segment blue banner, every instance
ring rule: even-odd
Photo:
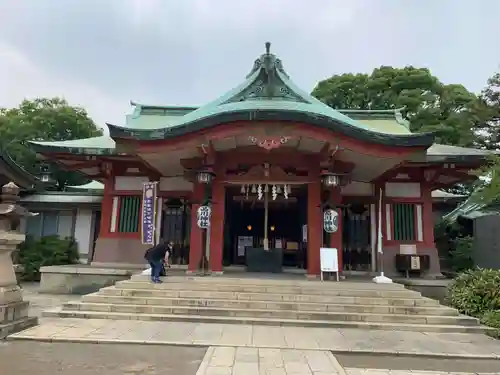
[[[148,182],[143,185],[142,205],[141,220],[141,240],[142,244],[155,245],[155,228],[156,206],[157,182]]]

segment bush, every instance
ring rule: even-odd
[[[77,242],[71,237],[61,239],[57,236],[47,236],[35,241],[32,237],[27,237],[25,241],[19,247],[19,263],[23,266],[22,281],[40,281],[40,267],[54,265],[60,265],[75,264],[79,263],[79,255]]]
[[[475,268],[462,273],[453,280],[448,289],[448,301],[450,305],[464,314],[480,318],[488,312],[500,309],[500,270],[484,269]]]
[[[492,331],[488,332],[488,334],[496,338],[500,338],[500,311],[496,310],[498,311],[489,311],[485,313],[481,319],[481,323],[495,329]]]
[[[434,229],[436,246],[439,254],[442,270],[456,272],[460,272],[474,267],[473,246],[473,237],[470,236],[471,233],[469,229],[457,222],[449,223],[441,221],[436,224]]]
[[[450,251],[450,263],[451,267],[454,272],[461,272],[470,269],[474,268],[473,251],[473,237],[469,236],[464,237],[460,237],[456,238],[452,241],[454,246],[453,250]]]

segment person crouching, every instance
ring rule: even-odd
[[[161,283],[160,276],[164,263],[168,263],[168,254],[167,243],[161,243],[149,249],[145,253],[144,257],[150,265],[151,269],[151,279],[153,283]]]

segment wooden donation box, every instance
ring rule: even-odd
[[[251,248],[247,247],[245,252],[246,266],[246,270],[249,272],[263,272],[278,273],[282,272],[283,254],[283,250],[279,248],[270,248],[268,251],[263,248]]]
[[[405,274],[408,279],[410,273],[416,273],[420,274],[426,271],[430,268],[430,259],[429,255],[417,255],[417,248],[415,244],[401,244],[399,254],[396,255],[395,258],[396,267],[397,271]]]

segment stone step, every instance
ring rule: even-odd
[[[414,298],[421,297],[420,293],[403,288],[393,289],[385,289],[385,287],[378,289],[369,288],[367,289],[357,288],[351,289],[347,287],[340,288],[335,286],[331,287],[326,287],[319,283],[315,284],[311,283],[310,286],[293,286],[267,285],[235,284],[223,283],[217,284],[213,283],[191,282],[165,282],[161,284],[154,284],[144,281],[134,281],[128,280],[115,283],[115,288],[132,289],[163,290],[181,290],[198,291],[203,290],[208,291],[260,293],[290,294],[299,295],[318,295],[341,296],[375,297],[398,298]],[[328,285],[335,285],[335,283],[331,283]]]
[[[488,328],[481,326],[443,325],[371,322],[331,321],[300,320],[267,318],[245,317],[185,315],[141,314],[110,312],[74,311],[68,311],[60,308],[56,308],[42,312],[44,317],[76,318],[95,319],[128,320],[159,321],[177,321],[203,323],[234,324],[281,326],[317,327],[328,328],[346,328],[369,329],[426,332],[457,333],[484,333]]]
[[[281,294],[274,291],[254,293],[250,292],[220,291],[216,289],[212,290],[201,290],[157,288],[149,284],[149,288],[144,287],[139,289],[129,288],[128,284],[124,285],[107,287],[100,290],[98,294],[106,295],[149,298],[148,297],[167,298],[216,299],[251,301],[289,302],[312,303],[354,304],[371,305],[412,306],[440,306],[438,301],[423,297],[418,293],[410,297],[400,297],[394,298],[375,296],[360,296],[347,293],[339,295],[297,294],[289,293]]]
[[[300,321],[312,320],[323,321],[334,321],[392,323],[443,325],[477,326],[479,323],[478,319],[465,316],[442,316],[422,315],[388,314],[336,312],[306,311],[288,311],[284,310],[233,308],[229,309],[225,308],[221,308],[200,306],[172,306],[96,303],[76,301],[63,304],[63,310],[68,311],[126,313],[132,314],[175,315],[191,315],[224,317],[259,318],[286,319]]]
[[[82,297],[82,302],[97,303],[141,305],[172,306],[196,306],[232,309],[263,309],[290,311],[311,311],[334,312],[363,313],[390,314],[452,316],[458,316],[458,312],[454,309],[442,306],[428,307],[408,306],[372,305],[334,303],[302,303],[283,301],[275,302],[252,300],[201,298],[138,297],[123,296],[117,295],[103,295],[99,293],[94,293]]]
[[[338,282],[332,281],[307,280],[303,279],[268,278],[260,274],[254,277],[213,277],[185,276],[170,276],[161,278],[166,283],[179,283],[221,285],[232,285],[236,284],[240,285],[263,286],[278,286],[301,287],[309,287],[331,289],[346,289],[353,290],[357,289],[366,290],[405,290],[404,285],[396,283],[386,284],[377,284],[363,280],[356,281],[348,280],[343,280]],[[132,282],[136,281],[145,282],[150,282],[149,276],[141,275],[133,275],[130,280],[126,280],[126,282]]]

